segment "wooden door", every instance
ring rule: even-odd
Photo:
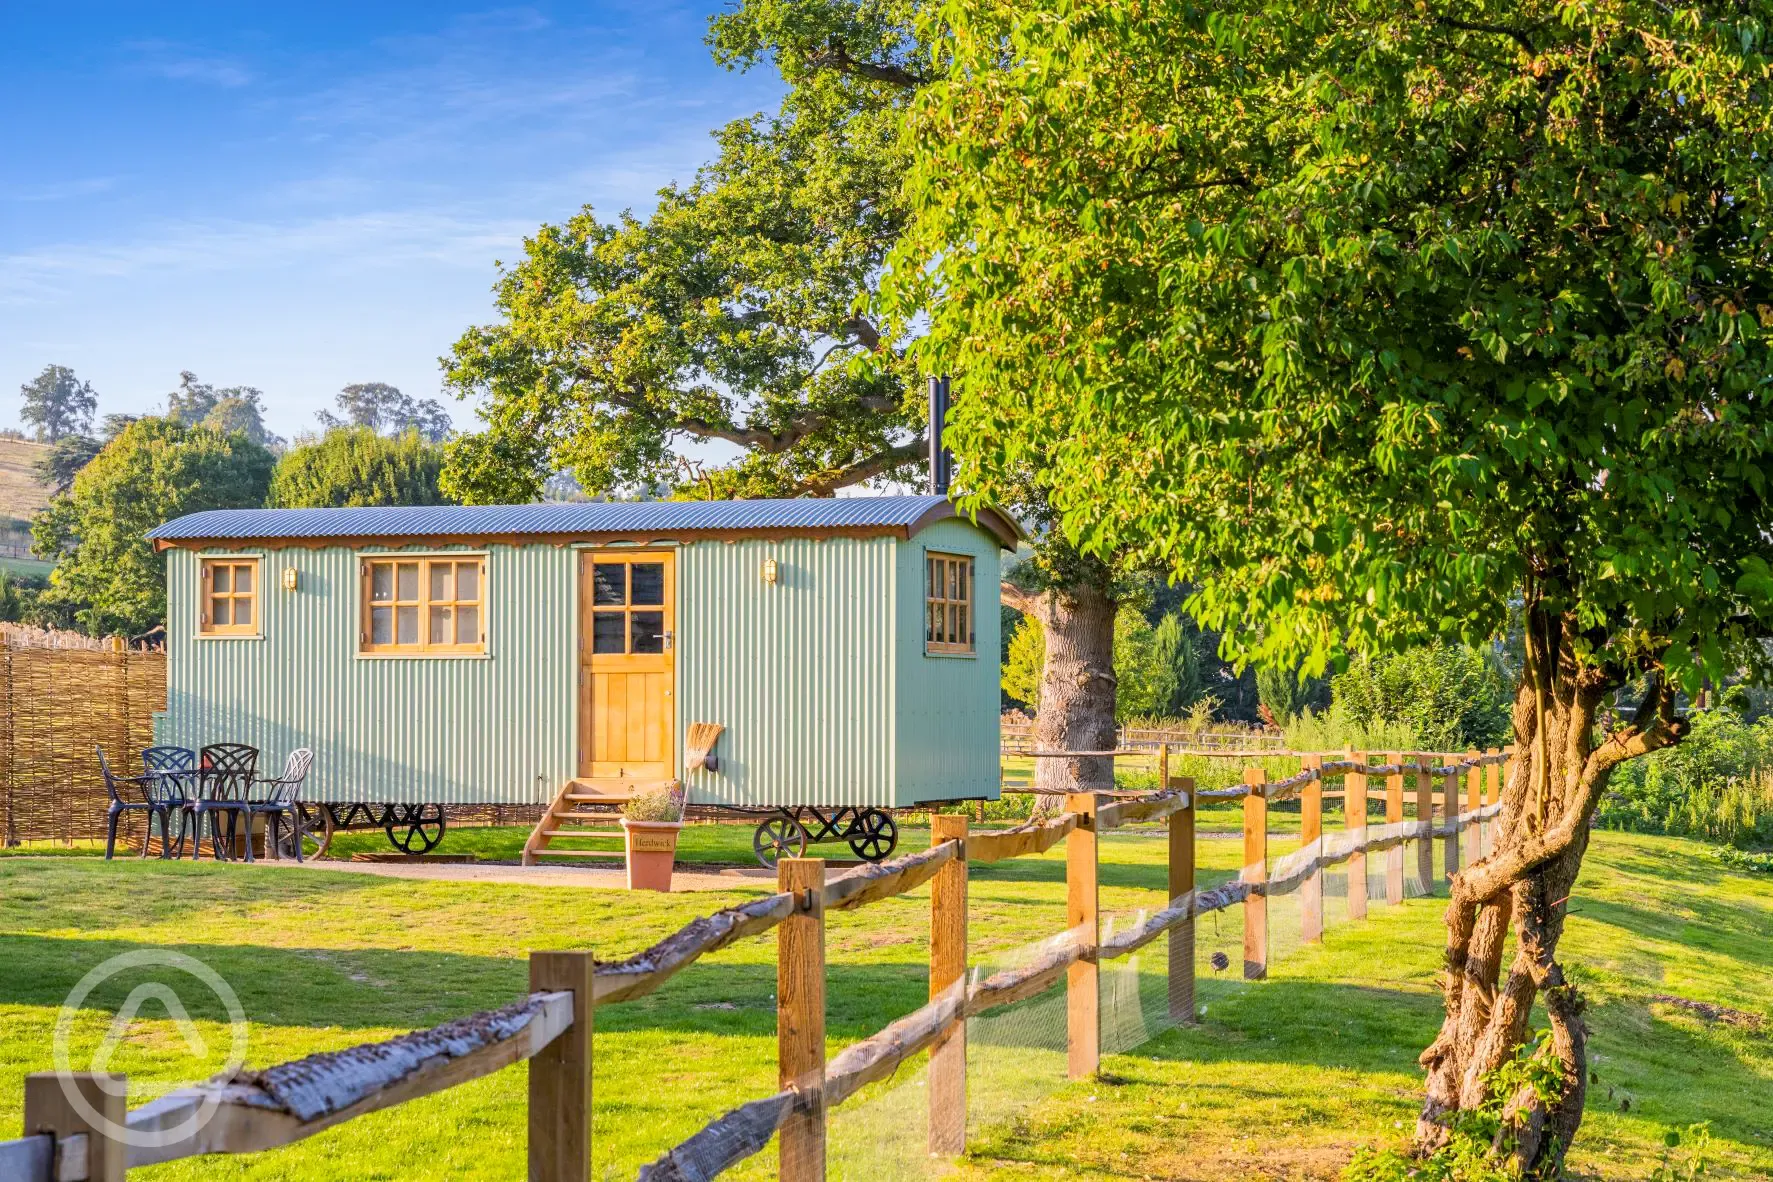
[[[674,555],[671,551],[585,550],[580,558],[580,775],[597,790],[616,792],[669,780],[675,777],[674,753],[675,716],[673,692],[674,632]]]

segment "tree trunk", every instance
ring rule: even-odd
[[[1035,751],[1112,751],[1118,743],[1115,720],[1116,682],[1113,666],[1114,622],[1118,606],[1105,573],[1102,579],[1077,582],[1038,593],[1025,592],[1005,583],[1002,600],[1038,622],[1043,630],[1045,656],[1034,728]],[[1114,786],[1114,760],[1105,757],[1083,758],[1035,758],[1034,783],[1039,808],[1051,810],[1070,792],[1110,791]]]
[[[1649,690],[1632,720],[1597,742],[1596,727],[1603,700],[1627,678],[1619,668],[1586,663],[1578,654],[1574,621],[1547,610],[1529,588],[1527,599],[1526,664],[1513,709],[1515,753],[1504,788],[1493,851],[1455,875],[1445,921],[1448,933],[1444,1022],[1438,1037],[1420,1060],[1428,1072],[1425,1102],[1416,1133],[1424,1150],[1444,1144],[1459,1113],[1472,1111],[1489,1099],[1496,1073],[1530,1041],[1529,1017],[1536,997],[1544,999],[1551,1037],[1533,1053],[1537,1064],[1555,1069],[1561,1081],[1547,1096],[1526,1088],[1502,1099],[1507,1120],[1493,1152],[1512,1157],[1527,1178],[1555,1177],[1581,1120],[1588,1074],[1581,999],[1556,958],[1568,902],[1586,850],[1593,813],[1617,764],[1678,740],[1685,726],[1673,717],[1673,692],[1652,672]],[[1515,953],[1504,973],[1505,938],[1512,925],[1517,937]]]

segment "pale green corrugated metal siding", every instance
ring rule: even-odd
[[[217,741],[244,741],[260,747],[267,766],[276,767],[295,746],[312,746],[317,758],[305,792],[310,798],[336,800],[543,803],[576,771],[574,740],[574,550],[549,546],[488,546],[488,659],[357,659],[357,553],[342,548],[248,551],[263,554],[263,640],[196,640],[195,633],[197,555],[185,550],[169,552],[169,707],[159,732],[161,740],[194,747]],[[283,591],[280,572],[288,566],[299,571],[299,591]]]
[[[837,539],[694,543],[680,549],[678,629],[679,739],[692,721],[717,722],[727,726],[718,746],[719,770],[690,775],[691,801],[750,805],[809,804],[885,806],[894,803],[893,709],[895,698],[892,627],[896,556],[894,539]],[[762,562],[771,556],[778,561],[779,580],[773,587],[761,581]]]
[[[898,672],[896,734],[898,803],[957,798],[997,798],[1000,782],[999,749],[1000,556],[996,540],[988,532],[957,519],[938,522],[901,545],[897,570]],[[975,656],[925,655],[925,553],[930,550],[974,556]]]

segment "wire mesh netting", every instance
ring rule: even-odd
[[[1196,836],[1199,893],[1168,900],[1154,890],[1147,905],[1104,910],[1094,937],[1104,952],[1097,967],[1080,961],[1033,995],[965,1020],[963,1086],[957,1085],[951,1051],[908,1058],[892,1077],[871,1084],[828,1113],[822,1161],[825,1177],[874,1181],[946,1177],[957,1171],[953,1147],[962,1143],[972,1159],[1029,1160],[1067,1110],[1061,1095],[1091,1056],[1076,1049],[1089,1021],[1101,1056],[1137,1052],[1184,1021],[1213,1023],[1215,1010],[1252,988],[1337,930],[1406,901],[1445,893],[1449,874],[1488,851],[1495,807],[1445,816],[1447,807],[1468,798],[1436,790],[1432,808],[1417,817],[1422,798],[1411,791],[1401,820],[1346,817],[1332,808],[1323,835],[1302,843],[1297,810],[1272,812],[1264,863],[1239,868],[1246,847],[1241,833],[1208,831]],[[1083,930],[975,956],[968,979],[973,984],[1026,972],[1070,938],[1089,944],[1091,932]],[[791,1134],[737,1171],[744,1177],[773,1177],[785,1160],[813,1168],[814,1143]],[[1149,858],[1164,829],[1156,826],[1116,834],[1099,845],[1104,868],[1123,850],[1144,858],[1147,871],[1140,880],[1163,879]],[[1225,907],[1223,902],[1239,877],[1266,878],[1266,893]],[[1075,1004],[1066,978],[1082,981],[1095,972],[1097,1005]],[[1396,782],[1370,800],[1372,810],[1398,815]],[[1171,1042],[1155,1053],[1189,1062],[1188,1042]],[[1176,925],[1166,913],[1204,906],[1215,908]],[[1193,975],[1170,972],[1179,957],[1192,961]],[[1129,954],[1110,956],[1108,950],[1138,942]],[[1251,929],[1246,914],[1267,920]],[[1121,887],[1116,902],[1138,892]]]

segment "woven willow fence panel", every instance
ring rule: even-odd
[[[92,748],[102,746],[116,771],[135,774],[140,750],[152,743],[152,713],[164,708],[166,697],[166,654],[154,651],[84,651],[72,648],[16,647],[17,637],[0,638],[0,801],[4,805],[3,830],[5,845],[50,840],[63,842],[103,837],[108,800]]]

